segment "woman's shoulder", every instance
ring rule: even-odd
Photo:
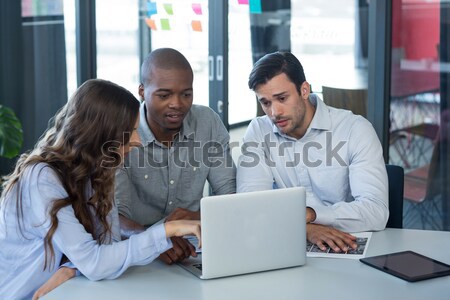
[[[23,178],[28,182],[32,184],[46,183],[60,185],[60,181],[59,177],[57,173],[52,166],[47,163],[41,162],[37,162],[39,163],[32,164],[26,167]]]

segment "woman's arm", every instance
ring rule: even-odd
[[[45,295],[63,283],[71,278],[75,277],[76,273],[76,269],[74,269],[67,267],[62,267],[56,271],[49,280],[40,287],[34,294],[32,300],[36,300]]]

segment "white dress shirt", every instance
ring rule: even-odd
[[[52,238],[55,255],[55,265],[43,271],[45,258],[44,239],[50,227],[48,211],[52,200],[66,198],[67,194],[56,174],[48,165],[41,163],[27,168],[23,176],[13,189],[0,204],[0,299],[30,299],[35,291],[53,275],[59,267],[59,263],[64,253],[74,266],[85,276],[91,280],[110,279],[118,277],[130,266],[148,264],[172,246],[170,239],[166,239],[164,225],[160,224],[132,237],[128,240],[99,245],[77,219],[71,206],[63,207],[57,214],[59,225]],[[21,193],[23,209],[23,216],[20,228],[17,220],[16,195],[19,188]],[[113,229],[113,239],[118,237],[119,229],[117,214],[117,210],[113,210],[108,217]],[[92,188],[87,186],[87,193],[93,194]]]
[[[305,186],[307,193],[307,206],[313,208],[317,214],[314,223],[328,225],[347,232],[354,232],[384,229],[388,218],[388,180],[380,142],[371,124],[363,117],[354,115],[352,112],[327,106],[316,94],[310,94],[310,101],[316,108],[314,116],[304,136],[298,140],[282,133],[267,116],[258,117],[251,122],[244,137],[242,151],[237,170],[237,192],[246,192],[298,186]]]

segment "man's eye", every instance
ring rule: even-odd
[[[160,94],[156,96],[160,97],[159,98],[163,100],[168,98],[169,96],[169,94]]]

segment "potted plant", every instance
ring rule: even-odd
[[[0,104],[0,157],[12,158],[18,155],[22,146],[23,140],[23,136],[22,127],[20,122],[14,113],[13,110]],[[0,193],[2,189],[1,185],[3,181],[1,173],[0,176]]]
[[[22,127],[20,122],[14,113],[13,110],[0,104],[0,157],[12,158],[18,155],[23,143],[23,136]]]

